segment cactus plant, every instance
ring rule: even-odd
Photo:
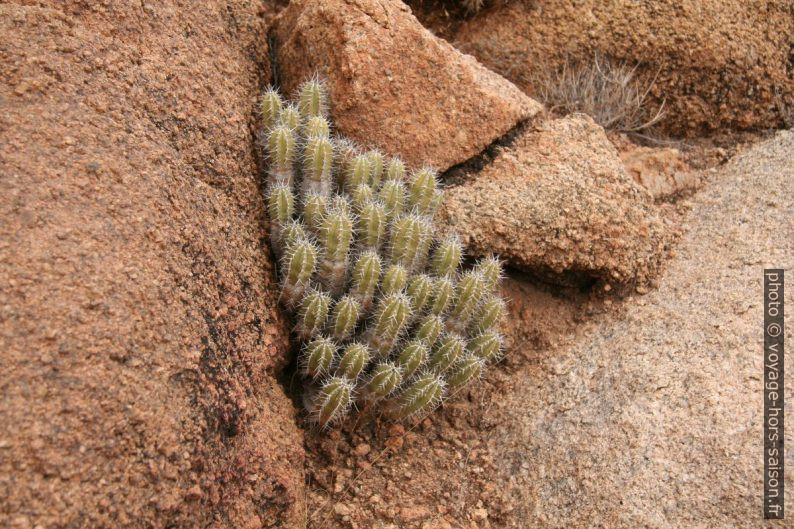
[[[502,319],[506,311],[505,303],[499,296],[492,295],[482,301],[477,313],[472,321],[471,328],[474,333],[481,333],[493,329]]]
[[[334,342],[325,337],[320,337],[307,344],[301,357],[301,370],[304,376],[310,377],[316,379],[323,377],[328,373],[335,357],[336,349]]]
[[[268,88],[263,94],[260,100],[260,115],[265,128],[268,129],[276,123],[280,116],[283,109],[283,101],[278,91],[272,88]]]
[[[353,236],[353,220],[346,208],[336,206],[329,209],[320,220],[319,233],[322,258],[319,269],[319,278],[322,285],[335,296],[339,295],[344,286],[349,258],[349,251]]]
[[[461,261],[462,251],[461,243],[457,237],[451,236],[443,239],[438,246],[434,254],[431,266],[432,272],[439,277],[453,277],[457,271]]]
[[[315,290],[305,294],[301,302],[296,329],[296,333],[301,340],[305,341],[320,333],[323,329],[328,316],[331,299],[326,293]]]
[[[332,165],[333,150],[331,141],[327,137],[319,136],[312,136],[307,139],[304,147],[303,156],[303,189],[304,195],[314,194],[325,196],[329,195],[331,182],[330,178]]]
[[[297,105],[290,103],[284,107],[279,116],[277,123],[286,128],[296,132],[299,126],[301,117]]]
[[[399,354],[397,358],[397,362],[402,371],[402,376],[407,380],[426,362],[428,354],[428,346],[420,339],[409,342]]]
[[[298,107],[302,118],[306,119],[316,116],[325,116],[327,112],[328,101],[327,94],[327,87],[325,83],[319,79],[313,78],[302,83],[299,89]]]
[[[295,147],[296,139],[294,130],[286,126],[280,124],[268,131],[267,138],[267,154],[270,161],[270,173],[271,181],[275,184],[281,183],[282,184],[291,185],[294,173],[293,163],[295,156]]]
[[[386,224],[386,212],[383,205],[380,201],[370,200],[364,203],[360,208],[358,212],[357,229],[359,236],[358,240],[360,247],[377,251],[380,246],[385,234]]]
[[[382,153],[377,150],[372,150],[367,153],[370,171],[369,183],[371,187],[376,188],[380,186],[384,170],[384,157]]]
[[[309,138],[318,137],[325,138],[329,138],[330,134],[330,124],[326,118],[320,115],[321,116],[312,116],[307,120],[303,131],[304,137]]]
[[[285,226],[291,222],[294,212],[294,197],[291,189],[288,185],[281,183],[277,183],[269,187],[268,200],[268,210],[271,221],[271,227],[270,234],[272,247],[277,250],[277,255],[282,255],[282,232]]]
[[[418,324],[414,335],[416,339],[420,340],[428,347],[432,347],[441,334],[444,326],[443,320],[440,316],[433,314],[429,314]]]
[[[298,220],[292,219],[284,225],[280,227],[280,243],[273,247],[279,257],[281,257],[285,251],[289,252],[296,242],[306,239],[306,230],[304,224]],[[273,227],[271,227],[271,232],[272,234]]]
[[[380,256],[373,251],[365,251],[359,255],[353,270],[350,290],[353,297],[361,304],[363,312],[367,313],[371,307],[375,289],[379,283],[382,271],[382,262]]]
[[[385,357],[390,353],[401,333],[405,330],[411,315],[410,300],[403,293],[393,293],[382,298],[377,308],[368,333],[368,342],[378,358]]]
[[[472,354],[467,354],[456,362],[446,379],[449,391],[453,391],[465,385],[474,379],[480,377],[484,368],[484,360]]]
[[[479,305],[486,288],[486,283],[481,273],[475,270],[463,274],[455,287],[454,298],[447,322],[447,327],[451,332],[462,333],[472,316],[474,312]]]
[[[436,173],[426,166],[409,173],[404,163],[375,149],[362,149],[344,137],[331,136],[327,85],[316,77],[300,85],[295,102],[286,102],[275,89],[267,89],[259,103],[268,176],[267,208],[271,223],[271,244],[278,259],[282,303],[295,316],[294,338],[302,344],[298,365],[306,386],[305,403],[312,419],[323,428],[343,420],[356,399],[364,400],[396,420],[409,419],[432,411],[448,392],[454,392],[480,377],[486,366],[499,358],[503,347],[498,325],[507,310],[497,291],[503,268],[497,256],[486,257],[467,271],[461,270],[464,251],[457,235],[437,235],[433,219],[442,196]]]
[[[287,307],[295,307],[300,301],[310,285],[310,281],[316,269],[317,257],[317,247],[307,239],[297,240],[285,253],[282,276],[282,299]]]
[[[383,276],[381,287],[381,292],[385,295],[395,294],[401,292],[405,286],[408,278],[408,272],[401,264],[393,264],[387,268]]]
[[[398,395],[390,401],[386,409],[387,414],[396,419],[405,419],[432,410],[441,402],[446,386],[445,378],[433,373],[425,373],[417,378]]]
[[[364,387],[364,392],[368,399],[372,400],[376,400],[387,396],[397,388],[401,380],[402,376],[400,368],[393,363],[386,361],[378,364],[374,367],[368,381]]]
[[[487,331],[470,339],[467,345],[468,350],[475,355],[485,361],[492,361],[498,359],[501,353],[502,339],[499,333],[492,331]]]
[[[308,408],[314,419],[321,427],[325,428],[332,424],[341,420],[346,414],[352,403],[354,394],[354,384],[349,380],[343,377],[332,377],[325,381],[309,404]]]
[[[387,165],[386,178],[389,180],[403,181],[405,177],[405,164],[398,158],[392,158]]]
[[[456,362],[463,352],[466,346],[466,342],[458,335],[452,333],[442,337],[436,349],[432,355],[429,364],[431,369],[438,373],[443,373],[449,369]]]
[[[361,305],[355,298],[350,295],[341,297],[334,307],[331,324],[332,337],[338,342],[342,342],[352,335],[358,322],[361,312]]]
[[[387,218],[390,222],[402,213],[405,199],[406,189],[402,179],[394,179],[390,178],[383,184],[378,193],[378,197],[385,209],[387,214]]]
[[[355,342],[347,346],[343,352],[336,370],[337,375],[351,381],[356,381],[368,363],[371,356],[367,347],[363,344]]]

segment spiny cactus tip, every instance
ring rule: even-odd
[[[327,86],[325,82],[318,77],[315,77],[302,83],[299,88],[299,101],[298,105],[300,110],[301,116],[305,119],[315,116],[323,116],[326,114],[328,105],[327,94]]]
[[[353,400],[354,392],[354,384],[349,380],[342,377],[332,377],[323,383],[319,390],[312,400],[311,409],[313,419],[320,427],[325,428],[340,421],[347,413]]]

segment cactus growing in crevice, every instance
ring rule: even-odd
[[[436,407],[441,401],[447,386],[445,379],[436,374],[428,372],[421,375],[415,379],[393,399],[389,402],[385,410],[388,416],[398,419],[404,419],[421,414]]]
[[[287,104],[283,109],[278,120],[278,124],[289,129],[289,130],[296,131],[300,125],[301,116],[297,106],[293,104]]]
[[[486,366],[499,359],[503,348],[499,325],[506,308],[497,291],[503,268],[497,257],[485,257],[469,271],[461,271],[463,250],[457,235],[438,235],[433,219],[443,196],[436,173],[426,166],[410,172],[399,158],[391,158],[376,149],[362,149],[344,137],[332,135],[327,86],[316,77],[300,85],[295,103],[283,100],[276,90],[267,89],[259,103],[268,181],[266,194],[271,243],[278,260],[282,303],[295,317],[294,336],[302,344],[298,365],[306,384],[305,403],[312,419],[323,428],[339,422],[360,399],[396,421],[426,414],[450,394],[480,377]]]
[[[336,354],[335,345],[333,341],[325,337],[319,337],[307,344],[301,355],[301,370],[304,376],[314,379],[318,379],[328,374]]]
[[[296,333],[301,340],[305,341],[318,334],[323,330],[327,319],[332,298],[323,292],[315,290],[306,294],[302,299],[297,318]]]
[[[358,323],[361,312],[361,305],[353,296],[347,295],[339,299],[334,307],[331,324],[331,336],[339,343],[343,342],[349,338],[353,333]]]
[[[325,427],[340,421],[347,413],[353,401],[355,385],[354,382],[344,377],[334,376],[324,381],[307,403],[307,407],[313,418],[317,423]]]

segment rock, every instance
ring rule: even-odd
[[[629,150],[621,152],[620,156],[628,172],[635,180],[652,194],[655,200],[666,200],[675,198],[682,194],[695,191],[700,183],[700,179],[697,172],[691,170],[681,156],[680,150],[670,148],[658,148],[635,146]]]
[[[440,217],[461,235],[469,253],[479,256],[495,252],[514,268],[566,278],[596,278],[611,282],[628,283],[647,283],[659,274],[670,235],[658,215],[651,196],[628,176],[615,150],[602,129],[586,116],[575,115],[547,122],[523,132],[471,181],[448,189]]]
[[[476,520],[482,521],[488,518],[488,512],[487,510],[483,508],[478,508],[480,509],[475,509],[472,513],[473,518]]]
[[[0,202],[0,388],[0,416],[7,426],[0,466],[3,513],[15,513],[35,527],[276,527],[296,525],[304,506],[302,434],[295,428],[293,407],[274,375],[287,362],[288,336],[284,318],[278,310],[252,133],[254,96],[269,79],[264,14],[249,2],[235,0],[192,5],[170,1],[152,3],[38,2],[38,6],[0,5],[0,54],[5,68],[0,88],[0,169],[3,198]]]
[[[400,508],[400,518],[405,522],[413,522],[420,521],[430,516],[431,514],[430,510],[426,507],[422,505],[413,505]]]
[[[434,36],[421,26],[402,2],[395,0],[328,0],[321,2],[310,0],[295,0],[278,16],[273,33],[277,46],[276,60],[282,88],[287,92],[294,91],[299,83],[316,72],[328,79],[333,98],[331,113],[339,131],[363,144],[375,146],[390,154],[402,156],[412,166],[428,164],[442,170],[473,157],[520,122],[535,115],[542,107],[504,79]]]
[[[623,2],[579,1],[566,0],[549,3],[500,2],[467,21],[450,37],[463,52],[472,54],[485,65],[516,83],[529,94],[540,94],[545,75],[567,63],[592,62],[596,55],[640,65],[640,79],[644,86],[658,76],[651,89],[648,104],[655,109],[665,100],[665,116],[660,126],[673,134],[693,136],[726,128],[745,129],[791,126],[786,120],[794,106],[794,87],[790,75],[790,44],[794,39],[791,8],[786,2],[767,2],[762,5],[740,0],[667,0],[627,5]]]
[[[791,268],[794,242],[790,234],[794,208],[794,168],[790,162],[794,146],[794,132],[785,131],[734,159],[693,198],[687,230],[658,290],[631,300],[617,317],[601,318],[579,329],[572,344],[548,352],[537,369],[530,365],[512,376],[511,390],[483,406],[499,417],[495,428],[482,434],[499,468],[489,479],[506,485],[504,493],[516,500],[521,510],[503,526],[558,527],[561,519],[571,528],[592,527],[594,521],[613,527],[691,527],[698,524],[703,512],[709,512],[709,527],[720,528],[763,526],[750,520],[761,517],[761,446],[763,419],[760,399],[762,366],[762,268]],[[786,382],[787,395],[794,390],[791,377]],[[787,472],[786,487],[794,486],[794,478]],[[714,498],[719,498],[719,508],[714,510]]]

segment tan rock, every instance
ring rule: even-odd
[[[691,170],[682,157],[679,150],[672,148],[657,148],[637,146],[626,151],[621,152],[620,156],[628,172],[636,181],[650,192],[656,200],[663,200],[670,199],[685,193],[694,191],[701,182],[697,172]]]
[[[31,527],[205,527],[294,526],[299,518],[304,494],[302,435],[295,426],[293,407],[273,375],[286,362],[287,326],[277,307],[274,271],[266,244],[266,223],[253,152],[253,98],[268,76],[265,20],[251,2],[236,0],[191,5],[172,1],[139,3],[39,2],[37,6],[0,5],[0,53],[3,63],[0,85],[0,188],[0,416],[7,427],[0,462],[1,520],[10,513],[24,514]]]
[[[430,510],[425,506],[421,505],[412,505],[410,506],[402,507],[400,510],[400,518],[406,522],[416,522],[429,517],[431,514]]]
[[[289,93],[303,80],[316,72],[328,79],[333,97],[331,113],[338,130],[363,144],[376,146],[393,155],[399,155],[412,165],[430,164],[441,170],[471,158],[520,122],[535,115],[542,108],[505,79],[480,65],[474,58],[462,54],[421,26],[402,2],[395,0],[294,0],[280,15],[275,24],[276,58],[282,88]]]
[[[666,113],[661,126],[676,135],[695,135],[726,128],[742,129],[789,126],[794,104],[794,87],[790,75],[790,44],[794,39],[791,8],[787,1],[705,0],[665,0],[627,4],[622,1],[564,0],[540,4],[532,2],[493,2],[493,7],[464,22],[450,37],[463,52],[472,54],[494,71],[501,73],[531,94],[539,94],[542,88],[538,83],[548,72],[566,63],[592,62],[595,54],[639,65],[643,85],[659,75],[651,89],[648,105],[655,109],[664,100]]]
[[[497,427],[482,434],[499,467],[491,479],[502,484],[522,509],[502,526],[558,527],[560,518],[571,528],[592,528],[594,520],[606,527],[645,527],[688,528],[702,523],[701,512],[709,512],[708,528],[785,527],[785,523],[761,521],[763,484],[760,478],[763,462],[759,455],[763,433],[763,407],[760,400],[763,370],[762,319],[762,269],[791,267],[794,244],[791,227],[794,216],[794,166],[790,163],[794,133],[786,130],[732,160],[693,198],[687,229],[657,291],[629,300],[621,313],[582,325],[566,345],[547,352],[537,368],[531,364],[515,375],[508,394],[493,397]],[[785,381],[787,395],[794,390],[794,378]],[[786,488],[794,486],[793,476],[786,472]],[[794,323],[787,315],[787,327]]]
[[[477,256],[495,252],[515,268],[563,276],[584,276],[622,283],[647,282],[657,275],[662,263],[668,238],[667,231],[659,217],[650,194],[628,176],[615,150],[602,129],[586,116],[578,115],[548,122],[523,132],[510,147],[505,149],[470,182],[448,189],[440,217],[461,235],[469,253]]]

